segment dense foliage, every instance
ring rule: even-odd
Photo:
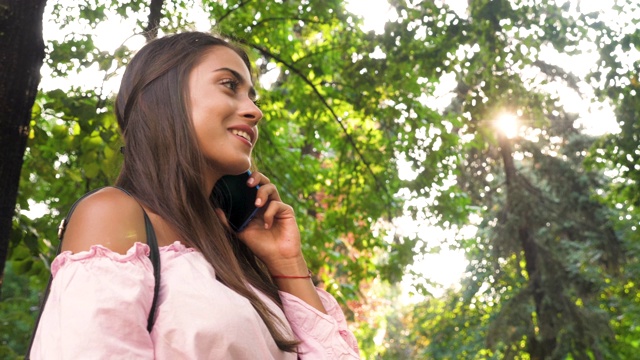
[[[91,189],[113,182],[121,160],[119,136],[112,109],[110,85],[135,50],[136,38],[121,40],[123,45],[104,50],[97,34],[105,22],[121,22],[120,27],[130,26],[129,38],[157,21],[161,34],[193,28],[198,8],[216,32],[229,36],[251,51],[261,83],[257,85],[264,115],[256,165],[276,183],[286,201],[296,208],[308,261],[326,287],[344,304],[365,358],[405,359],[632,359],[640,345],[640,298],[636,289],[640,275],[638,226],[640,222],[640,168],[639,83],[640,17],[633,0],[620,1],[608,12],[583,13],[571,2],[544,0],[470,0],[465,13],[454,11],[441,1],[390,1],[395,15],[381,33],[360,30],[361,19],[345,10],[342,1],[165,1],[157,20],[145,1],[85,0],[75,2],[49,0],[48,10],[60,31],[49,35],[44,72],[65,85],[43,87],[34,104],[28,148],[25,157],[0,309],[0,358],[11,358],[23,353],[56,244],[57,225],[76,198]],[[397,285],[416,257],[441,245],[464,251],[470,263],[461,285],[433,298],[421,281],[414,288],[422,300],[410,305],[397,303]],[[600,137],[587,135],[579,125],[580,115],[566,109],[569,96],[588,102],[610,104],[622,131]],[[428,234],[407,233],[393,228],[393,220],[402,215],[459,233],[442,244]],[[600,58],[586,77],[554,59],[578,55],[599,51]],[[519,131],[509,137],[496,126],[498,118],[518,118]],[[46,204],[45,215],[32,219],[24,213],[36,204]],[[411,168],[413,176],[399,177],[398,166]],[[91,73],[99,74],[100,82],[79,82]],[[478,227],[472,236],[459,230],[470,225]]]

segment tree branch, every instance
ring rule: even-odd
[[[323,95],[319,91],[315,84],[305,76],[302,72],[280,57],[266,49],[254,44],[250,44],[243,40],[242,39],[234,38],[235,41],[251,47],[255,49],[265,56],[271,58],[284,65],[290,70],[301,78],[311,89],[341,128],[347,139],[359,158],[365,166],[373,178],[378,188],[383,190],[387,196],[388,199],[392,199],[385,185],[384,186],[373,171],[369,162],[365,158],[353,138],[349,133],[347,128],[340,118],[329,104]]]
[[[242,1],[238,3],[235,7],[232,8],[223,15],[218,19],[216,20],[216,24],[219,24],[233,12],[236,10],[237,10],[249,3],[252,0],[245,0],[247,1]]]
[[[149,11],[148,22],[147,27],[144,29],[143,34],[148,42],[156,38],[157,38],[160,19],[163,17],[161,12],[163,5],[164,0],[151,0],[149,7],[150,13]]]
[[[541,72],[548,76],[552,78],[556,78],[560,79],[566,83],[570,88],[574,90],[580,94],[582,94],[579,88],[578,84],[579,80],[578,77],[571,73],[566,71],[562,68],[558,66],[553,65],[540,60],[533,61],[533,65],[539,68]]]
[[[271,18],[265,18],[254,25],[253,24],[253,28],[260,26],[261,26],[267,22],[272,21],[278,21],[295,20],[307,22],[311,23],[322,24],[323,22],[309,18],[293,17],[273,17]]]

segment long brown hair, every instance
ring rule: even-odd
[[[235,51],[242,59],[251,73],[252,67],[247,53],[239,47],[223,39],[202,32],[188,32],[163,37],[149,42],[133,57],[124,74],[115,105],[116,115],[125,143],[124,162],[116,184],[132,192],[135,197],[170,224],[178,233],[186,244],[200,251],[215,270],[217,279],[228,287],[249,300],[264,322],[279,348],[284,351],[295,352],[298,342],[288,337],[281,321],[252,290],[248,284],[263,292],[280,306],[282,305],[276,288],[262,264],[252,253],[249,248],[225,230],[209,199],[211,189],[206,189],[203,175],[207,165],[198,147],[188,105],[188,81],[190,72],[208,50],[216,46],[225,46]]]

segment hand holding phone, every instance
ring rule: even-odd
[[[255,204],[257,193],[259,186],[251,187],[246,184],[252,172],[248,171],[239,175],[227,175],[219,179],[215,185],[211,195],[211,199],[216,207],[222,209],[231,228],[236,232],[240,232],[244,229],[257,213],[258,209]]]
[[[231,229],[237,232],[236,237],[250,249],[252,253],[264,263],[272,274],[287,274],[299,267],[304,269],[301,274],[306,271],[306,265],[303,258],[300,233],[293,208],[282,201],[275,185],[261,173],[251,174],[247,173],[239,176],[229,176],[222,178],[214,185],[215,190],[211,196],[211,201],[215,204],[217,212],[225,214]],[[248,179],[253,179],[254,184],[260,184],[259,190],[247,185]],[[261,199],[261,204],[256,207],[255,202]]]

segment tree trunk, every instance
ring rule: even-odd
[[[0,0],[0,71],[0,292],[2,288],[3,277],[16,202],[21,169],[27,142],[32,109],[41,77],[40,72],[45,53],[42,32],[42,21],[46,0]]]
[[[159,25],[162,15],[161,11],[163,6],[164,0],[152,0],[149,6],[149,10],[148,23],[146,28],[145,28],[143,33],[148,42],[156,38],[157,38]]]
[[[544,299],[544,292],[541,273],[538,268],[539,256],[538,246],[535,241],[532,235],[533,231],[525,219],[527,219],[527,214],[517,213],[512,215],[520,217],[517,236],[523,251],[525,259],[525,268],[529,277],[529,286],[532,291],[540,340],[533,336],[529,339],[527,345],[529,354],[532,360],[543,360],[550,359],[557,344],[554,331],[551,327],[552,320],[548,318],[553,314],[548,314],[543,305]],[[503,134],[499,134],[498,139],[500,151],[504,166],[506,179],[507,208],[510,213],[517,208],[514,203],[516,197],[514,193],[518,191],[517,174],[513,158],[511,145],[509,141]],[[535,334],[535,330],[531,333]]]

